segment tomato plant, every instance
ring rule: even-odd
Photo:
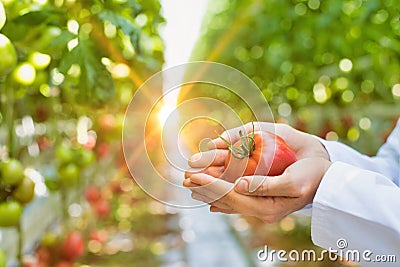
[[[241,131],[239,132],[240,140],[233,144],[221,137],[227,144],[229,149],[229,153],[225,163],[225,171],[223,175],[229,182],[234,182],[238,177],[252,175],[265,175],[274,176],[282,174],[287,167],[296,161],[296,156],[295,154],[282,138],[269,132],[263,131],[257,131],[255,132],[253,127],[253,131],[249,135],[244,135]]]
[[[1,161],[8,157],[13,160],[0,163],[0,189],[1,201],[7,201],[0,204],[0,226],[18,226],[16,230],[26,229],[24,223],[30,219],[20,221],[23,206],[28,208],[34,195],[34,176],[39,172],[44,178],[49,195],[60,195],[59,205],[62,211],[57,240],[44,241],[53,244],[38,250],[39,266],[71,266],[82,249],[73,244],[74,237],[62,238],[69,229],[75,229],[75,220],[70,219],[69,208],[72,202],[79,203],[83,188],[95,181],[100,186],[107,183],[107,178],[113,176],[118,167],[113,168],[114,157],[119,147],[123,114],[129,96],[124,98],[122,92],[133,94],[145,79],[160,70],[163,63],[162,44],[158,31],[163,22],[158,1],[131,0],[127,1],[60,1],[12,1],[6,3],[7,22],[4,26],[5,12],[0,5],[0,79],[2,104],[0,110],[1,136]],[[112,211],[111,203],[99,194],[88,196],[96,205],[91,205],[95,219],[107,217]],[[17,243],[17,259],[22,267],[22,250],[24,239],[23,235],[10,241]],[[116,71],[118,65],[126,65],[132,75],[121,77]],[[103,114],[112,114],[103,121],[104,132],[98,126],[98,118]],[[146,18],[147,23],[137,24],[137,16]],[[105,145],[98,147],[97,140]],[[24,166],[29,167],[24,176]],[[88,205],[82,205],[83,213]]]
[[[17,226],[19,222],[22,212],[22,207],[18,202],[14,201],[9,201],[1,203],[0,204],[0,227],[6,227]]]

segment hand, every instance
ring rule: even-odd
[[[270,132],[279,136],[284,140],[291,149],[295,152],[297,159],[301,159],[311,157],[319,157],[329,159],[328,153],[320,142],[314,137],[309,134],[299,131],[286,124],[277,123],[261,122],[254,122],[254,131],[265,131]],[[228,130],[221,134],[221,136],[230,142],[235,143],[240,140],[239,131],[243,129],[243,127],[239,127]],[[228,149],[227,145],[221,138],[217,138],[209,142],[209,149]],[[244,130],[246,134],[250,133],[253,129],[253,123],[248,123],[244,125]]]
[[[184,181],[184,186],[189,187],[192,191],[192,198],[211,204],[210,211],[215,212],[220,212],[228,214],[237,213],[257,217],[268,223],[272,223],[277,221],[291,213],[304,207],[312,202],[320,182],[323,176],[332,163],[327,160],[322,158],[306,158],[300,160],[289,166],[282,175],[273,177],[259,176],[243,177],[237,180],[235,184],[235,190],[228,190],[232,188],[232,184],[207,174],[202,173],[194,174]],[[216,197],[223,195],[223,197]]]
[[[328,153],[320,142],[312,136],[306,133],[297,130],[285,124],[279,124],[263,122],[254,122],[254,131],[267,131],[279,135],[295,153],[298,160],[311,157],[320,157],[325,159],[329,159]],[[189,164],[192,168],[185,173],[185,178],[189,178],[192,174],[202,172],[223,179],[230,180],[229,177],[223,177],[224,167],[225,160],[228,154],[228,146],[221,138],[217,138],[209,142],[210,151],[194,154],[189,160]],[[253,130],[253,123],[248,123],[243,127],[237,127],[224,132],[221,136],[232,143],[234,143],[240,140],[239,131],[244,129],[244,132],[249,133]]]

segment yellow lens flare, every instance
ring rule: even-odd
[[[2,29],[6,22],[6,16],[4,8],[2,3],[0,0],[0,30]]]
[[[13,74],[13,78],[19,83],[26,86],[32,85],[35,80],[36,76],[36,71],[34,67],[31,63],[26,62],[19,65],[14,69]]]
[[[38,70],[42,70],[48,67],[51,61],[51,56],[47,54],[45,54],[38,52],[33,52],[29,57],[29,62]]]
[[[157,116],[160,127],[161,126],[162,128],[170,116],[172,112],[176,109],[176,106],[173,104],[168,103],[164,103],[161,107],[158,113],[158,116]]]

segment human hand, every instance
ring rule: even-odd
[[[229,142],[234,143],[240,140],[239,132],[242,130],[247,134],[254,130],[259,131],[271,132],[281,137],[294,152],[298,160],[310,157],[320,157],[326,159],[330,158],[323,146],[317,139],[310,135],[299,131],[285,124],[278,124],[263,122],[247,123],[243,128],[239,127],[225,131],[221,136]],[[192,156],[189,160],[189,164],[192,168],[185,173],[185,178],[189,178],[194,173],[202,172],[225,180],[233,182],[238,176],[242,176],[243,172],[233,176],[231,171],[224,172],[224,163],[228,156],[228,145],[220,138],[216,138],[209,143],[210,151],[198,153]],[[246,165],[246,159],[241,162],[236,160],[235,164]],[[236,170],[244,170],[244,166],[236,166]]]
[[[227,130],[221,134],[222,137],[231,143],[235,143],[240,140],[239,131],[243,129],[245,134],[249,134],[253,129],[253,123],[255,131],[264,131],[272,133],[281,137],[291,149],[295,152],[297,159],[301,159],[311,157],[319,157],[329,159],[328,153],[320,142],[316,138],[309,134],[297,130],[287,124],[263,122],[246,123],[243,127],[239,127]],[[209,146],[210,149],[228,149],[228,145],[221,138],[217,138],[210,141]]]
[[[312,202],[320,182],[323,176],[330,166],[331,162],[322,158],[304,158],[289,166],[282,175],[270,177],[264,176],[249,176],[238,179],[235,184],[235,190],[232,190],[232,184],[204,173],[200,173],[194,174],[184,181],[184,186],[188,187],[192,192],[192,198],[211,204],[210,211],[215,212],[220,212],[228,214],[237,213],[257,217],[268,223],[272,223],[277,221],[291,213],[304,207]]]

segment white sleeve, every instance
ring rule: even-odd
[[[391,180],[396,184],[399,185],[400,164],[400,119],[395,128],[388,138],[385,144],[381,146],[376,156],[372,157],[366,156],[351,148],[339,142],[333,141],[328,141],[318,138],[325,147],[330,157],[330,161],[334,162],[339,161],[347,163],[360,168],[376,172],[382,174]]]
[[[381,174],[340,162],[335,162],[330,167],[323,178],[315,196],[312,209],[311,235],[314,243],[326,249],[332,248],[340,251],[337,245],[338,240],[342,239],[346,240],[347,246],[343,251],[350,250],[359,250],[361,254],[361,262],[363,266],[379,266],[378,262],[372,262],[380,255],[395,255],[397,263],[386,263],[382,266],[399,266],[400,258],[400,188],[389,179]],[[362,253],[368,250],[373,253],[369,256],[371,262],[362,261]]]

